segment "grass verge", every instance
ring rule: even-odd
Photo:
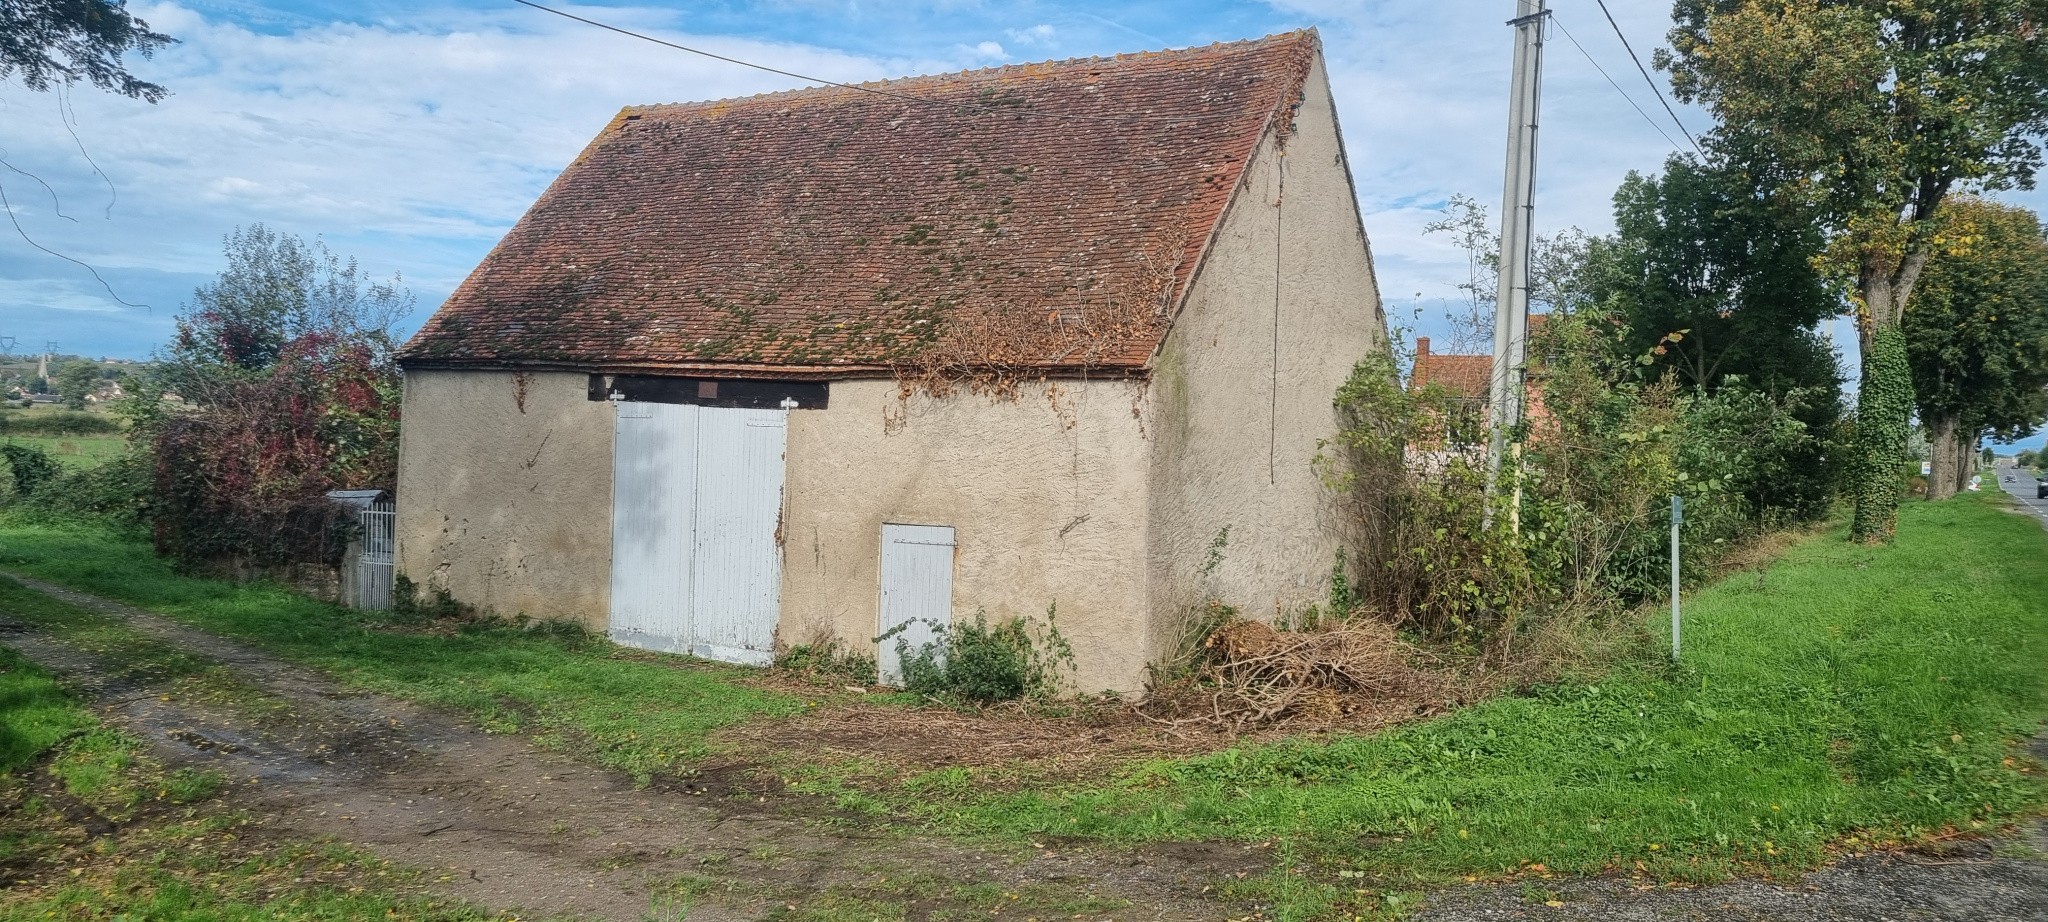
[[[656,774],[688,775],[707,752],[711,731],[757,715],[793,714],[806,706],[795,696],[750,684],[747,671],[622,649],[578,629],[549,624],[522,626],[501,622],[411,620],[341,608],[268,584],[238,584],[177,574],[140,537],[121,535],[93,525],[0,516],[0,567],[154,610],[179,621],[321,668],[347,684],[466,713],[492,732],[529,732],[541,745],[570,750],[645,779]],[[71,630],[94,628],[107,632],[106,643],[126,642],[106,618],[58,604],[13,598],[0,589],[0,602],[72,624]]]
[[[253,831],[247,818],[214,804],[221,781],[212,774],[167,769],[147,756],[138,740],[100,726],[45,673],[0,646],[0,922],[55,919],[241,920],[317,920],[379,918],[441,922],[470,922],[494,917],[471,907],[422,895],[412,874],[347,848],[275,839]]]
[[[1991,829],[2043,808],[2048,789],[2018,746],[2048,715],[2048,536],[2034,520],[2005,511],[2001,497],[1972,496],[1904,508],[1895,547],[1848,545],[1839,531],[1802,541],[1766,570],[1730,576],[1688,598],[1684,664],[1641,664],[1593,682],[1559,684],[1372,736],[1293,741],[1132,765],[1109,782],[997,792],[971,772],[951,768],[910,778],[897,791],[842,798],[843,804],[899,811],[946,830],[1050,841],[1078,838],[1126,842],[1217,839],[1272,843],[1279,869],[1251,889],[1290,919],[1367,915],[1413,906],[1415,889],[1466,879],[1616,872],[1692,881],[1814,867],[1835,850],[1879,846],[1947,832]]]

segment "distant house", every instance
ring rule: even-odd
[[[1412,466],[1422,470],[1438,470],[1449,458],[1461,456],[1475,463],[1483,459],[1487,447],[1493,359],[1491,354],[1460,354],[1432,352],[1430,337],[1418,337],[1408,387],[1415,392],[1433,389],[1446,403],[1446,417],[1429,437],[1409,447]],[[1523,396],[1524,417],[1535,422],[1545,418],[1539,375],[1525,376]],[[1540,335],[1548,316],[1539,314],[1528,317],[1528,334],[1532,339]],[[1541,356],[1530,356],[1526,363],[1532,370],[1541,371]]]
[[[1212,597],[1265,616],[1324,598],[1340,534],[1312,459],[1337,426],[1331,398],[1359,357],[1386,344],[1374,274],[1315,33],[1300,32],[1247,42],[620,111],[403,350],[404,418],[397,502],[399,572],[484,610],[576,619],[625,644],[747,663],[766,663],[778,648],[832,639],[895,664],[883,631],[973,618],[1056,614],[1084,690],[1141,688],[1147,663],[1171,651],[1197,602]]]

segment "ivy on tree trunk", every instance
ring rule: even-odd
[[[1850,537],[1862,543],[1889,543],[1894,535],[1901,490],[1901,466],[1907,459],[1906,449],[1914,397],[1904,335],[1895,323],[1874,326],[1863,353],[1855,447],[1855,508]]]

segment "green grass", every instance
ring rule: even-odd
[[[749,685],[747,671],[626,650],[576,630],[532,629],[501,623],[411,623],[322,603],[269,584],[238,584],[181,575],[151,553],[146,541],[93,526],[0,518],[0,567],[149,608],[178,620],[326,670],[344,683],[467,713],[490,731],[531,733],[541,744],[566,749],[645,778],[655,774],[688,774],[707,752],[710,732],[756,715],[796,713],[806,705],[797,697]],[[80,624],[94,623],[89,613],[77,613]]]
[[[1129,842],[1216,839],[1281,843],[1281,867],[1260,891],[1296,915],[1383,910],[1407,888],[1471,876],[1511,877],[1538,863],[1549,873],[1634,872],[1687,880],[1813,866],[1837,845],[1901,840],[1946,829],[1987,829],[2043,807],[2048,791],[2017,748],[2048,712],[2048,533],[1989,494],[1904,508],[1896,547],[1868,548],[1847,544],[1839,532],[1802,542],[1765,573],[1739,573],[1687,599],[1686,662],[1679,668],[1642,664],[1597,682],[1553,686],[1375,736],[1293,741],[1131,766],[1109,783],[983,795],[977,785],[905,783],[889,803],[942,829],[1002,836],[1071,837]]]
[[[246,818],[212,804],[222,784],[217,774],[167,769],[149,757],[139,739],[102,727],[46,673],[0,646],[0,861],[13,877],[0,892],[0,922],[58,919],[234,920],[299,922],[369,918],[454,922],[493,918],[469,906],[420,896],[415,875],[347,848],[277,839],[250,831]],[[95,838],[80,834],[80,814],[96,814],[112,822],[112,831]],[[41,786],[28,782],[32,769],[48,776]]]
[[[72,702],[50,676],[4,646],[0,646],[0,774],[15,771],[61,740],[92,725],[92,719]]]
[[[0,442],[26,445],[42,449],[67,468],[80,469],[95,467],[119,455],[126,447],[125,435],[113,434],[50,436],[0,436]]]

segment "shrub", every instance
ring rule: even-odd
[[[884,642],[894,637],[906,689],[920,695],[971,703],[983,704],[1027,698],[1046,699],[1058,696],[1064,688],[1064,675],[1074,668],[1073,650],[1056,628],[1056,607],[1049,607],[1043,629],[1020,616],[990,624],[984,612],[977,611],[973,620],[952,625],[931,625],[936,639],[913,651],[907,640],[895,636],[901,627],[877,639]]]
[[[776,668],[808,679],[860,686],[874,686],[879,680],[876,656],[853,650],[836,639],[829,638],[814,643],[796,645],[777,655],[774,664]]]
[[[34,495],[41,487],[62,475],[62,468],[48,453],[34,446],[10,443],[0,445],[0,457],[6,461],[10,473],[13,490],[17,496],[26,497]]]
[[[121,431],[119,421],[103,415],[86,412],[59,411],[59,412],[24,414],[0,413],[0,433],[19,436],[58,436],[112,434]]]

